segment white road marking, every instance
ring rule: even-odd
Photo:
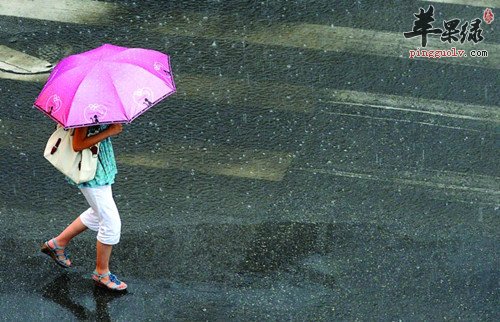
[[[48,73],[52,67],[51,63],[33,56],[26,54],[3,45],[0,45],[0,70],[4,71],[8,71],[15,74],[25,74],[44,73]]]
[[[420,186],[445,190],[449,193],[454,191],[458,196],[461,193],[471,193],[481,196],[481,199],[489,199],[496,204],[500,203],[499,177],[456,172],[425,169],[420,169],[416,172],[410,171],[394,171],[389,174],[386,171],[377,169],[370,169],[367,167],[363,167],[363,172],[354,172],[347,169],[341,169],[343,165],[332,165],[332,167],[337,169],[307,168],[292,168],[289,170],[302,171],[359,179],[380,181],[413,186]]]
[[[429,126],[433,126],[452,129],[457,130],[466,131],[470,131],[482,133],[485,133],[485,131],[478,130],[466,128],[456,127],[437,124],[430,123],[426,122],[422,122],[410,120],[398,119],[383,117],[375,117],[367,115],[361,115],[345,113],[335,112],[323,112],[327,114],[338,115],[353,117],[367,118],[370,119],[388,121],[397,122],[408,123],[412,123],[424,125]]]
[[[49,73],[45,74],[18,74],[0,71],[0,79],[7,79],[21,81],[34,82],[45,83],[48,78]]]
[[[281,181],[291,163],[292,157],[291,153],[275,151],[242,149],[235,147],[224,147],[220,146],[214,147],[205,147],[201,144],[188,146],[187,147],[176,144],[170,144],[163,147],[161,151],[153,153],[144,153],[122,154],[117,157],[117,161],[121,164],[163,169],[176,169],[186,171],[198,171],[202,173],[274,181]]]
[[[20,17],[25,18],[45,20],[72,23],[81,23],[98,24],[109,23],[114,15],[118,6],[114,4],[99,1],[85,0],[21,0],[9,1],[5,0],[0,3],[0,15]]]
[[[488,106],[472,104],[441,100],[426,99],[413,97],[355,91],[345,90],[325,90],[325,96],[329,97],[326,102],[334,104],[344,104],[370,108],[393,110],[442,116],[453,118],[476,120],[486,122],[500,123],[500,109],[495,106]]]

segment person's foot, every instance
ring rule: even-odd
[[[127,288],[127,284],[119,280],[115,275],[108,271],[108,272],[103,274],[99,274],[95,270],[92,275],[92,278],[97,286],[113,291],[125,291]]]
[[[71,262],[65,248],[58,245],[55,238],[43,243],[41,247],[41,252],[42,252],[50,256],[56,263],[62,267],[67,268],[71,267]]]

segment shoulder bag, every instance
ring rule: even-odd
[[[99,143],[91,147],[78,152],[73,150],[73,129],[66,130],[63,126],[58,125],[56,130],[50,137],[46,145],[44,152],[44,157],[56,168],[65,175],[78,184],[92,180],[95,176],[97,166],[99,149]]]

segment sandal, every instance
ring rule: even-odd
[[[59,247],[56,242],[55,237],[52,241],[55,248],[51,248],[49,245],[49,241],[44,242],[41,247],[41,252],[42,252],[50,256],[56,263],[62,267],[67,268],[71,267],[71,261],[69,265],[65,262],[69,261],[69,256],[66,251],[64,247]],[[57,251],[62,251],[60,250],[64,251],[62,253]]]
[[[125,291],[127,287],[127,284],[119,280],[115,275],[108,271],[107,273],[103,274],[99,274],[95,270],[92,275],[92,278],[97,286],[105,288],[112,291]],[[102,282],[101,280],[106,277],[108,277],[109,275],[109,280],[106,282]],[[112,286],[111,283],[115,283]]]

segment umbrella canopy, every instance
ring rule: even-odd
[[[108,44],[104,44],[98,48],[62,59],[54,68],[41,92],[33,105],[42,111],[66,128],[72,128],[99,124],[120,123],[128,123],[151,107],[176,91],[169,56],[154,50],[138,48],[128,48]]]

